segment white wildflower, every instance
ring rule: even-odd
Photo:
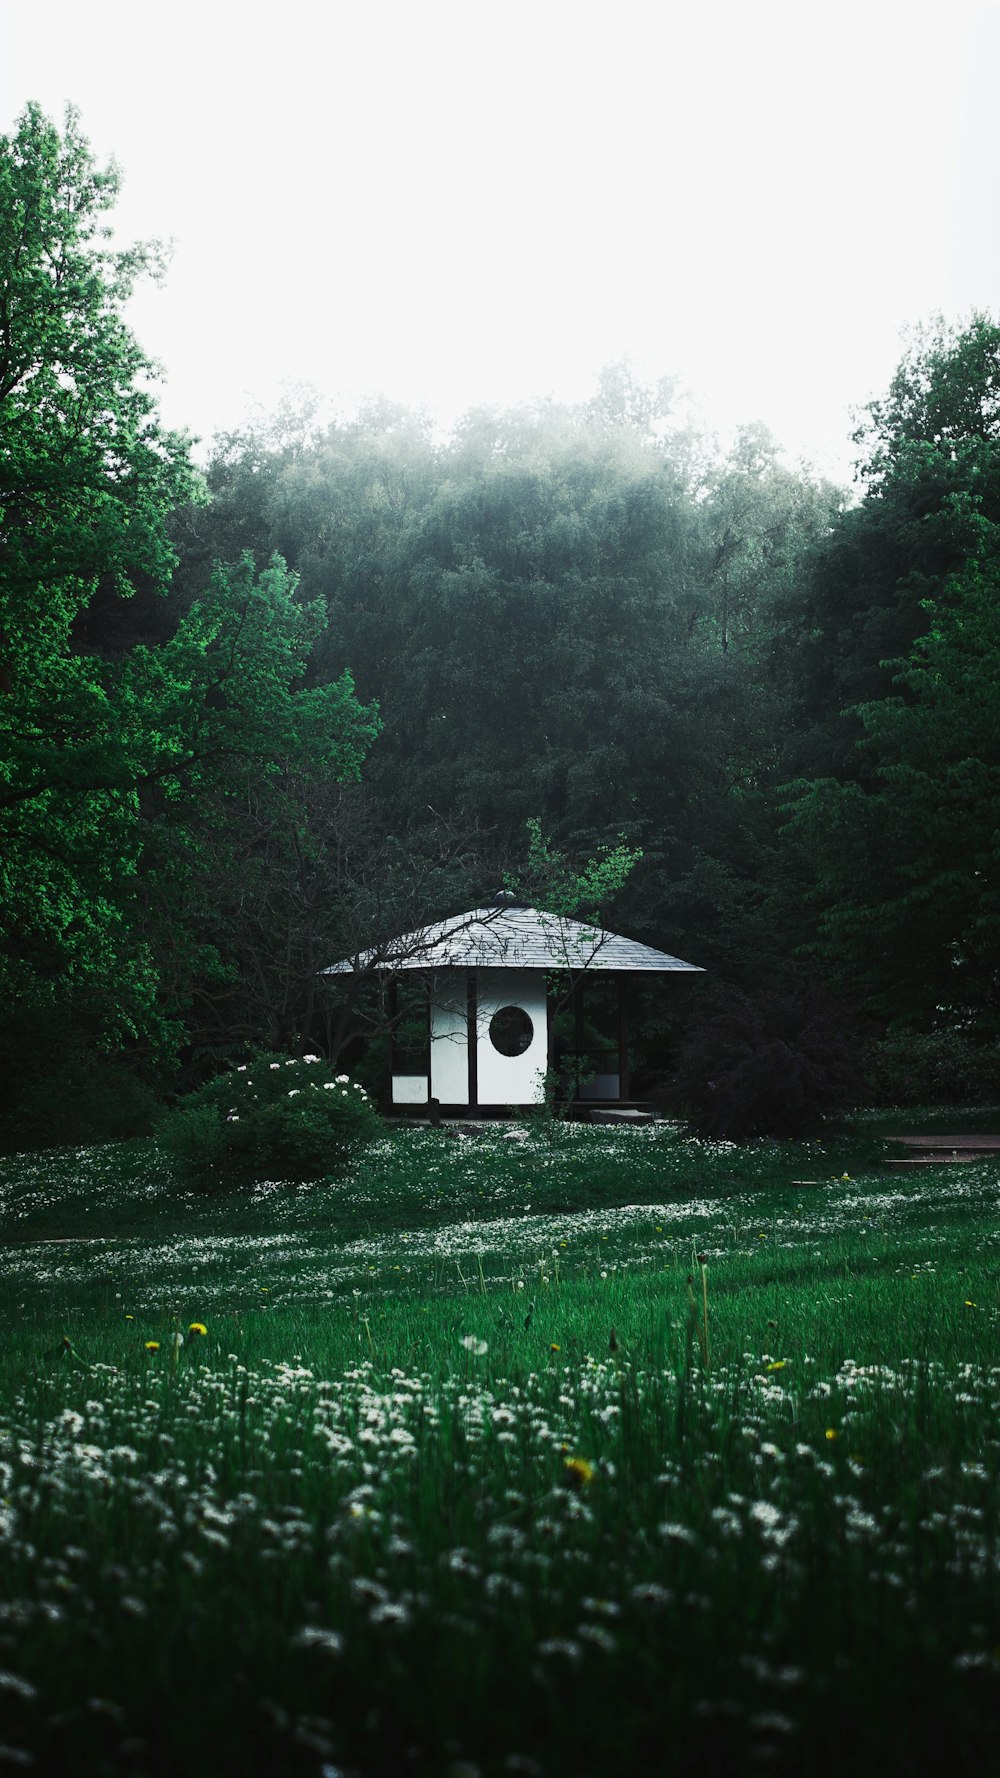
[[[338,1632],[320,1627],[306,1626],[292,1640],[292,1646],[300,1648],[313,1648],[332,1655],[340,1654],[343,1646],[343,1638]]]
[[[2,1669],[0,1673],[0,1690],[10,1692],[27,1699],[37,1696],[36,1689],[30,1682],[11,1672]]]
[[[369,1622],[374,1625],[387,1625],[393,1627],[404,1627],[409,1623],[411,1614],[406,1604],[402,1601],[387,1600],[374,1606],[369,1614]]]

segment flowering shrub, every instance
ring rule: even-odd
[[[336,1074],[314,1054],[292,1059],[263,1051],[247,1062],[209,1081],[188,1095],[162,1122],[157,1135],[186,1178],[204,1188],[249,1182],[267,1176],[297,1180],[324,1178],[380,1132],[380,1120],[364,1088],[344,1074]]]

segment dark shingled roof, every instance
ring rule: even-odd
[[[478,908],[411,932],[356,957],[342,960],[320,973],[333,975],[378,970],[393,973],[404,970],[502,967],[544,970],[552,968],[650,972],[679,971],[701,972],[699,967],[643,944],[591,925],[524,906],[493,906]]]

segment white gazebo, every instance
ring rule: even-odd
[[[593,1105],[620,1106],[629,1099],[627,983],[631,978],[677,972],[701,973],[699,967],[598,926],[544,912],[503,893],[493,903],[404,935],[383,946],[342,960],[320,973],[332,977],[360,973],[389,978],[390,1030],[396,1025],[398,982],[417,978],[425,987],[426,1039],[419,1061],[404,1063],[395,1045],[392,1060],[392,1103],[399,1107],[433,1106],[451,1116],[542,1104],[548,1070],[560,1067],[552,1034],[557,1004],[571,1000],[575,1010],[577,1057],[581,1055],[586,983],[601,978],[617,983],[617,1041],[588,1078],[574,1077],[574,1096]]]

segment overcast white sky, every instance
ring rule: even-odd
[[[172,236],[176,252],[166,285],[137,296],[132,319],[145,348],[163,363],[162,414],[204,437],[239,420],[256,397],[273,406],[282,380],[307,380],[344,403],[375,390],[451,417],[476,403],[587,396],[600,364],[629,353],[650,374],[678,373],[715,426],[762,418],[790,452],[846,477],[851,409],[884,387],[900,354],[900,328],[940,310],[953,319],[1000,307],[1000,134],[996,119],[1000,0],[722,1],[546,0],[344,0],[143,5],[140,0],[0,0],[0,131],[7,132],[29,98],[58,120],[71,100],[99,157],[116,156],[127,176],[118,222],[127,236]]]

